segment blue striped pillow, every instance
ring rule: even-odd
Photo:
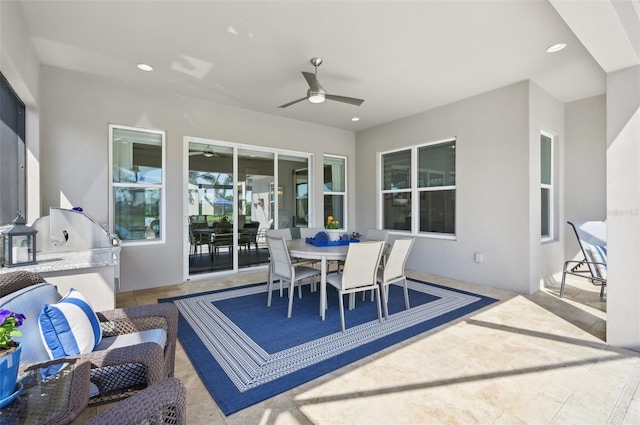
[[[587,259],[590,263],[588,264],[593,276],[606,280],[607,278],[607,247],[589,244],[586,244],[586,253]]]
[[[98,318],[87,299],[75,289],[71,289],[58,303],[45,305],[40,312],[39,323],[43,341],[49,355],[53,359],[68,356],[91,353],[101,340],[102,334]]]

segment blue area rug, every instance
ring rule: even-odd
[[[309,381],[406,339],[439,326],[496,302],[495,299],[420,281],[408,279],[411,309],[405,311],[402,287],[390,286],[389,319],[379,323],[375,303],[370,301],[370,294],[364,301],[359,293],[356,297],[356,309],[345,311],[346,333],[341,332],[337,292],[328,287],[328,308],[324,323],[319,317],[319,291],[311,293],[308,284],[304,287],[302,299],[295,297],[292,318],[287,319],[287,291],[282,299],[275,290],[271,307],[266,306],[267,295],[265,283],[160,300],[175,303],[180,311],[178,338],[204,384],[224,414],[228,415]]]

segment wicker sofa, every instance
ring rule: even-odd
[[[186,425],[186,388],[177,378],[167,378],[156,383],[130,397],[92,419],[88,420],[84,425],[131,425],[135,424],[156,425]]]
[[[103,343],[92,352],[81,355],[91,361],[91,397],[88,404],[100,404],[125,398],[167,377],[172,377],[174,370],[178,314],[177,309],[173,304],[163,303],[96,312],[100,323]],[[15,338],[23,345],[21,365],[44,362],[50,359],[40,333],[38,317],[45,304],[55,304],[62,298],[54,286],[44,281],[41,276],[30,272],[18,271],[0,275],[0,307],[25,314],[27,318],[20,329],[23,336]],[[166,339],[163,347],[155,342],[145,340],[143,334],[163,329]]]

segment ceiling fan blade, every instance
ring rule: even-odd
[[[316,77],[315,74],[307,72],[302,71],[302,73],[312,91],[319,91],[320,87],[320,86]]]
[[[326,94],[326,99],[346,103],[357,106],[359,106],[365,101],[361,99],[360,99],[342,96]]]
[[[285,108],[294,104],[302,101],[307,99],[307,97],[303,97],[303,98],[298,99],[282,105],[278,107],[281,108]]]

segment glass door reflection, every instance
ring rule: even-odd
[[[238,268],[244,268],[268,263],[268,250],[265,236],[266,230],[273,227],[275,210],[270,193],[274,183],[274,154],[270,152],[244,149],[238,149],[238,191],[237,214],[239,219],[238,236],[241,246],[238,253]]]
[[[280,228],[288,227],[292,228],[292,233],[294,237],[298,237],[299,233],[295,228],[304,227],[309,227],[309,223],[314,221],[309,206],[309,161],[307,157],[280,154],[278,157],[278,216]]]
[[[232,220],[234,200],[233,149],[229,147],[194,143],[189,143],[188,174],[189,256],[189,274],[203,273],[221,270],[233,270],[232,250],[233,242],[233,224]]]
[[[268,249],[266,242],[266,230],[274,228],[292,228],[292,237],[300,237],[295,227],[306,227],[309,220],[309,157],[277,153],[273,151],[216,145],[216,143],[200,143],[190,142],[188,163],[189,275],[234,270],[267,264],[269,260]],[[237,163],[234,175],[234,150]]]

